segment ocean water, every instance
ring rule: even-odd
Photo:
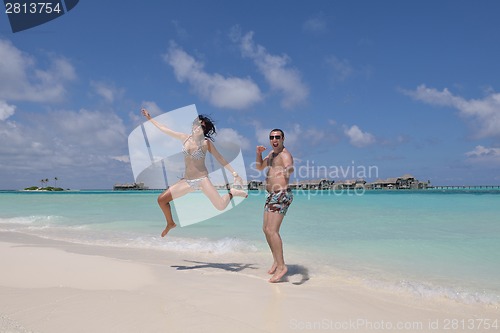
[[[443,297],[463,303],[476,303],[499,306],[500,300],[500,191],[428,191],[297,192],[281,228],[287,263],[306,267],[311,279],[326,281],[340,278],[359,282],[371,287],[428,298]],[[87,191],[57,193],[0,191],[0,231],[21,233],[82,244],[154,249],[160,251],[167,251],[198,253],[219,258],[234,257],[251,262],[253,256],[264,255],[271,258],[262,231],[264,193],[253,192],[239,205],[225,213],[200,223],[174,229],[165,239],[158,236],[165,226],[164,218],[156,203],[157,192],[142,191],[138,192]],[[189,196],[194,208],[204,194],[193,192]]]

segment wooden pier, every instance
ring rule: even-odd
[[[444,186],[437,186],[435,185],[427,188],[432,189],[437,189],[452,190],[456,189],[457,190],[469,189],[474,190],[480,190],[487,189],[500,190],[500,185],[473,185],[469,186],[465,185],[459,186],[450,186],[452,185]]]

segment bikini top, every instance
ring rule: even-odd
[[[202,145],[199,145],[194,151],[190,152],[185,148],[185,144],[189,138],[189,137],[184,141],[182,149],[183,154],[187,157],[190,157],[195,160],[200,160],[204,158],[205,158],[206,154],[203,150],[202,147]]]

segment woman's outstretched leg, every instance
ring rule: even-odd
[[[164,215],[167,223],[165,229],[161,232],[161,237],[165,237],[169,231],[177,226],[173,219],[172,213],[171,211],[170,202],[175,198],[181,197],[191,191],[192,191],[191,187],[187,184],[185,180],[181,180],[181,181],[175,184],[158,196],[157,200],[158,204]]]
[[[172,213],[171,210],[170,203],[173,199],[171,194],[170,189],[164,192],[158,196],[157,202],[165,217],[167,223],[165,229],[162,231],[161,236],[162,237],[166,236],[169,231],[177,226],[173,219]]]
[[[246,197],[249,195],[245,191],[232,188],[230,189],[229,193],[222,196],[219,193],[208,178],[206,178],[200,183],[202,191],[208,198],[216,209],[220,210],[224,210],[228,205],[233,195],[234,196]]]

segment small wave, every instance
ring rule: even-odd
[[[225,238],[217,240],[210,240],[202,238],[203,239],[176,239],[166,243],[163,243],[162,247],[169,250],[187,252],[196,252],[222,254],[236,252],[254,252],[258,249],[253,245],[240,239],[234,238]]]
[[[371,280],[364,280],[365,285],[372,288],[380,289],[384,289],[392,292],[409,294],[418,297],[431,299],[432,298],[443,298],[455,301],[459,303],[468,304],[479,304],[491,306],[500,306],[500,294],[493,293],[495,292],[467,290],[466,288],[438,286],[426,283],[406,280],[402,280],[392,284],[388,282],[375,281]]]
[[[315,272],[318,278],[327,280],[334,276],[341,281],[356,285],[360,285],[373,290],[382,290],[392,294],[434,300],[444,299],[463,304],[478,305],[500,307],[500,291],[497,284],[488,284],[470,281],[454,281],[442,279],[436,282],[432,282],[424,277],[408,279],[389,272],[386,270],[382,273],[377,270],[369,270],[365,268],[356,268],[356,266],[351,266],[347,269],[338,263],[326,262],[320,262],[310,259],[310,270]]]
[[[29,225],[34,223],[36,219],[34,216],[29,216],[31,217],[20,217],[4,218],[0,218],[0,223],[3,224],[14,224]]]
[[[179,238],[171,237],[167,240],[162,238],[156,237],[138,237],[126,239],[112,239],[98,241],[98,245],[146,249],[179,252],[205,253],[214,254],[241,253],[257,252],[257,247],[243,240],[235,238],[224,238],[216,240],[211,240],[204,238]]]
[[[108,232],[102,230],[98,231],[86,228],[86,226],[59,226],[52,228],[46,225],[35,226],[29,223],[29,227],[4,229],[6,231],[20,232],[48,239],[92,246],[101,246],[120,247],[178,252],[185,252],[215,254],[240,253],[249,253],[257,251],[257,247],[247,241],[240,239],[227,237],[219,239],[197,238],[185,238],[170,236],[166,239],[151,235],[139,235],[128,232]]]
[[[60,218],[59,216],[51,215],[46,216],[40,215],[32,215],[30,216],[22,216],[7,218],[0,218],[0,224],[4,224],[25,225],[38,225],[51,224],[53,223]]]

